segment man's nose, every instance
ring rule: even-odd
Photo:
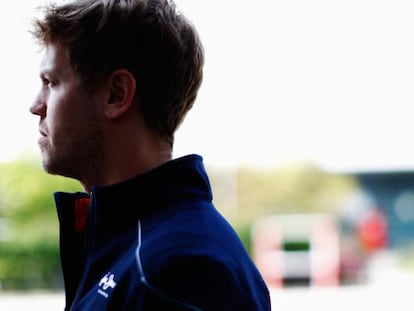
[[[46,110],[46,106],[43,102],[40,95],[41,94],[37,95],[30,107],[30,109],[29,109],[32,114],[42,116],[45,114]]]

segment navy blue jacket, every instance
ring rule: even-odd
[[[270,310],[269,292],[262,278],[233,229],[213,206],[210,184],[200,156],[190,155],[169,162],[149,172],[122,183],[106,187],[94,187],[90,195],[82,193],[54,193],[60,224],[60,248],[66,298],[66,310],[129,310],[154,311],[158,310],[255,311]]]

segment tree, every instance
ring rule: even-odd
[[[39,287],[54,288],[62,286],[60,268],[58,244],[58,222],[53,200],[53,192],[58,190],[67,191],[80,191],[80,186],[76,181],[62,177],[54,176],[45,173],[40,166],[40,161],[36,158],[23,158],[12,162],[0,164],[0,218],[2,218],[3,230],[0,231],[3,235],[0,239],[0,279],[3,289],[19,289]]]

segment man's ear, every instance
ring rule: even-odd
[[[136,81],[134,77],[131,72],[125,69],[118,69],[111,74],[107,81],[109,90],[109,96],[105,104],[105,116],[110,119],[114,119],[119,117],[123,115],[133,105],[136,88]]]

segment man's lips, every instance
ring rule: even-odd
[[[38,140],[38,144],[40,145],[44,144],[47,138],[47,136],[46,132],[42,131],[44,130],[39,130],[40,136]]]
[[[39,129],[39,132],[42,137],[46,137],[47,136],[46,132],[42,129]]]

